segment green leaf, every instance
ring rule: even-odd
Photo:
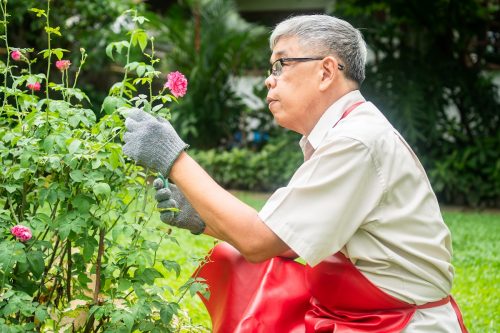
[[[37,17],[40,17],[45,16],[46,18],[46,14],[45,10],[36,8],[31,8],[28,10],[37,14]]]
[[[139,65],[140,64],[144,64],[142,63],[136,62],[132,62],[128,64],[125,67],[125,69],[127,69],[131,71],[134,71]]]
[[[59,26],[54,28],[53,27],[49,27],[45,26],[45,30],[47,34],[54,34],[60,36],[62,36],[60,32],[60,28]],[[61,55],[62,57],[62,52]]]
[[[107,198],[109,197],[111,193],[111,189],[109,185],[109,184],[101,182],[94,185],[93,190],[94,194],[98,197],[102,197]]]
[[[119,42],[115,42],[108,44],[105,51],[107,56],[114,60],[113,51],[113,49],[116,49],[116,51],[119,55],[124,47],[127,48],[129,47],[129,43],[126,41],[121,41]]]
[[[113,53],[114,43],[109,43],[111,44],[108,44],[105,50],[106,55],[113,60],[114,60]]]
[[[146,70],[146,66],[145,65],[141,65],[137,67],[137,75],[140,77],[142,77],[144,74]]]
[[[125,99],[121,97],[115,96],[107,96],[104,100],[101,109],[101,111],[103,111],[107,114],[111,114],[115,112],[118,108],[128,105]]]
[[[134,322],[134,315],[130,313],[126,312],[122,312],[120,315],[121,318],[120,318],[124,323],[129,332],[132,332],[132,330]]]
[[[66,239],[70,234],[72,232],[78,234],[85,228],[86,224],[85,220],[81,218],[77,217],[78,218],[71,218],[66,215],[67,216],[61,215],[57,222],[59,226],[59,234],[62,239]]]
[[[71,142],[68,147],[68,152],[71,154],[75,154],[73,153],[77,152],[80,147],[82,142],[80,140],[76,139],[68,139],[70,140],[67,140]]]
[[[109,162],[112,168],[115,169],[116,169],[122,165],[120,157],[121,157],[121,151],[113,150],[112,150],[109,156]]]
[[[146,48],[148,41],[148,37],[147,33],[143,30],[141,29],[139,29],[133,32],[132,41],[132,43],[134,46],[138,44],[142,52]]]
[[[39,251],[34,251],[36,252],[29,252],[27,255],[27,259],[32,272],[35,278],[40,278],[44,270],[45,266],[44,260],[43,253]]]
[[[76,208],[80,213],[84,213],[84,214],[88,213],[91,205],[95,201],[90,197],[86,195],[80,194],[78,195],[72,199],[72,206]],[[77,171],[83,174],[80,170],[74,170],[72,173]]]
[[[139,278],[145,283],[150,285],[154,284],[154,280],[157,278],[159,278],[163,277],[162,274],[155,269],[153,268],[147,268],[141,273]]]
[[[63,52],[58,50],[53,50],[53,52],[56,56],[59,59],[57,60],[61,60],[63,56]]]
[[[4,187],[9,193],[13,193],[19,188],[21,187],[18,185],[2,185],[2,187]]]
[[[86,263],[90,262],[93,256],[94,252],[98,245],[97,241],[93,238],[89,237],[84,239],[83,244],[83,257]]]
[[[127,279],[119,279],[118,284],[118,288],[117,286],[118,291],[125,291],[132,287],[132,283]]]
[[[0,278],[3,275],[9,276],[15,265],[15,258],[13,258],[12,253],[12,252],[14,245],[10,245],[13,243],[4,242],[0,242]],[[2,296],[5,297],[7,296]]]
[[[168,325],[172,319],[175,314],[177,314],[178,310],[180,309],[180,307],[177,303],[173,302],[169,302],[169,303],[161,308],[160,312],[160,316],[161,320],[163,323]]]
[[[48,315],[47,311],[44,306],[38,306],[36,310],[35,311],[35,317],[39,322],[43,323],[48,317]]]
[[[149,19],[145,18],[147,17],[141,16],[137,16],[133,18],[133,21],[140,23],[138,24],[143,24],[145,22],[149,22]]]
[[[92,281],[88,276],[86,272],[78,274],[78,282],[79,282],[81,286],[83,286],[87,287],[87,284],[92,282]]]
[[[38,82],[38,80],[36,76],[30,75],[27,79],[27,81],[26,79],[27,84],[33,84],[37,82]]]
[[[205,283],[200,282],[196,281],[190,285],[189,289],[191,296],[193,296],[197,293],[203,293],[206,291],[207,287]]]
[[[173,271],[176,273],[176,277],[179,277],[181,271],[181,267],[180,266],[177,262],[169,260],[163,260],[162,263],[165,268],[169,271]]]
[[[70,172],[70,177],[73,181],[77,182],[81,182],[86,179],[82,171],[80,170],[74,170]]]
[[[39,54],[43,54],[43,58],[45,59],[48,58],[51,53],[51,51],[49,50],[42,50],[44,51],[40,51]]]

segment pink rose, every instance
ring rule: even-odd
[[[32,238],[32,234],[30,228],[22,225],[17,225],[13,227],[12,227],[10,231],[12,235],[13,235],[18,239],[23,242],[25,242],[31,239]]]
[[[187,90],[187,86],[188,82],[185,76],[181,73],[177,71],[173,72],[172,72],[167,75],[167,81],[163,87],[168,88],[175,97],[181,97],[185,95]]]
[[[27,88],[33,91],[39,91],[41,88],[41,84],[38,82],[34,82],[36,83],[29,83],[27,84]]]
[[[68,69],[70,67],[71,63],[69,60],[58,60],[55,65],[60,71],[64,71]]]
[[[11,52],[11,56],[13,60],[18,61],[20,60],[22,55],[20,51],[19,50],[15,50]]]

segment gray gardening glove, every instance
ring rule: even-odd
[[[169,122],[161,118],[157,118],[137,108],[132,108],[127,117],[125,123],[127,131],[123,137],[125,144],[123,147],[123,153],[133,159],[139,164],[145,167],[158,171],[167,177],[171,168],[175,161],[184,150],[188,148],[187,144],[183,142]]]
[[[158,177],[153,184],[157,191],[155,198],[158,202],[157,207],[161,211],[160,218],[163,222],[176,227],[186,229],[191,231],[191,233],[197,235],[202,233],[205,229],[205,224],[201,219],[199,215],[188,201],[180,190],[173,184],[167,184],[168,187],[164,187],[164,181]],[[173,211],[178,209],[180,211]],[[174,210],[168,210],[173,208]]]

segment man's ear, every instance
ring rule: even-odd
[[[338,61],[332,56],[327,56],[322,61],[322,75],[319,88],[322,92],[328,89],[340,75],[338,67]]]

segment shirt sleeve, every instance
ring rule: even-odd
[[[337,137],[333,141],[326,142],[319,147],[310,160],[303,163],[293,176],[288,186],[277,190],[271,197],[259,213],[262,220],[292,249],[310,265],[314,266],[330,255],[336,253],[345,245],[355,232],[367,219],[370,213],[379,203],[384,193],[383,181],[376,163],[372,158],[369,149],[362,143],[354,139]]]

